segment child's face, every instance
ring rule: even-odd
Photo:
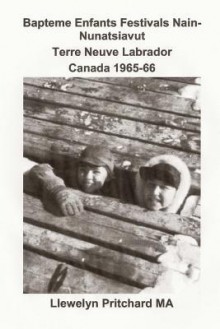
[[[166,185],[163,181],[155,179],[151,179],[153,180],[146,180],[144,183],[144,199],[145,205],[149,210],[153,210],[155,211],[164,209],[168,207],[172,202],[176,193],[176,188],[172,186],[168,185]]]
[[[108,175],[107,169],[105,167],[99,166],[101,167],[91,165],[89,164],[80,164],[78,168],[77,177],[81,190],[87,193],[93,193],[100,189],[104,184]]]

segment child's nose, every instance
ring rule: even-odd
[[[158,185],[157,184],[154,188],[154,192],[153,190],[154,195],[158,195],[157,196],[159,195],[161,190],[160,191],[160,186]]]
[[[88,180],[92,180],[93,178],[93,174],[92,170],[89,170],[87,173],[86,177]]]

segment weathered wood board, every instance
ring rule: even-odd
[[[29,78],[25,78],[24,81],[25,83],[33,85],[37,87],[41,87],[51,89],[67,91],[76,94],[87,97],[92,97],[98,99],[103,99],[108,101],[137,106],[151,108],[157,110],[168,112],[176,113],[194,117],[199,117],[199,113],[191,108],[192,100],[186,99],[180,97],[176,97],[172,95],[160,94],[155,95],[155,92],[146,91],[146,93],[128,91],[128,88],[121,86],[109,85],[93,81],[74,78],[67,80],[63,78],[41,78],[35,79]],[[24,93],[25,97],[27,95]]]
[[[73,294],[88,293],[94,294],[103,293],[107,294],[110,293],[138,293],[140,289],[99,275],[86,270],[75,267],[65,263],[59,262],[54,259],[45,257],[36,253],[24,249],[24,272],[23,277],[24,285],[23,287],[24,293],[48,293],[48,287],[52,276],[57,267],[61,264],[67,268],[67,274],[60,288],[53,293]]]
[[[200,82],[198,82],[198,79],[201,79],[198,77],[166,77],[166,80],[171,81],[175,81],[189,84],[193,84],[200,85]]]
[[[129,120],[97,113],[92,113],[85,111],[75,109],[71,109],[59,106],[30,101],[24,101],[24,112],[25,116],[38,119],[54,122],[58,124],[71,126],[74,127],[116,136],[126,137],[132,140],[138,140],[142,142],[148,142],[167,147],[176,148],[190,152],[200,153],[200,136],[198,132],[191,132],[164,126],[160,126],[153,124]]]
[[[200,164],[200,155],[193,153],[189,153],[171,148],[158,145],[150,144],[143,142],[120,137],[92,131],[66,126],[65,125],[65,129],[60,125],[55,123],[43,121],[43,120],[29,118],[25,117],[24,122],[25,126],[24,131],[29,133],[36,134],[40,136],[51,138],[55,140],[59,140],[63,141],[68,142],[73,145],[76,143],[80,143],[86,145],[94,144],[94,143],[105,146],[109,147],[113,153],[124,154],[125,158],[128,155],[133,156],[137,158],[141,158],[146,159],[145,162],[155,155],[164,154],[171,154],[176,155],[180,157],[186,162],[189,167],[194,169],[199,168]]]
[[[61,262],[64,262],[69,264],[118,281],[138,288],[142,288],[146,286],[154,286],[156,279],[162,268],[157,264],[152,263],[140,258],[129,255],[85,241],[81,240],[53,231],[33,225],[24,222],[24,248],[28,250],[42,255],[46,257],[53,258]]]
[[[114,149],[119,152],[125,151],[123,152],[131,155],[136,154],[143,157],[148,157],[147,155],[150,150],[156,154],[172,154],[179,155],[184,160],[186,159],[187,164],[191,167],[197,167],[200,159],[199,155],[195,153],[188,153],[181,150],[177,150],[173,148],[169,148],[168,146],[163,146],[152,143],[148,143],[123,137],[116,136],[90,130],[85,130],[81,128],[77,128],[73,127],[65,126],[65,128],[60,124],[33,118],[25,117],[24,120],[24,128],[26,132],[31,132],[36,134],[45,136],[56,139],[73,142],[80,142],[84,144],[89,144],[89,141],[93,140],[98,142],[100,140],[99,144],[104,144],[108,145],[114,152]],[[129,149],[125,148],[129,146]]]
[[[160,239],[165,236],[169,238],[169,235],[159,231],[129,223],[100,214],[91,212],[86,210],[78,216],[66,217],[55,216],[45,211],[42,207],[42,205],[39,200],[25,194],[24,199],[24,217],[27,222],[60,231],[68,235],[91,242],[134,255],[139,257],[155,259],[165,251]],[[112,200],[108,200],[110,204]],[[62,220],[62,227],[60,224]]]
[[[64,107],[79,109],[92,112],[90,113],[99,113],[137,121],[157,124],[162,126],[166,125],[167,126],[194,131],[200,131],[200,124],[199,117],[187,116],[181,114],[157,111],[157,110],[139,107],[128,104],[125,105],[120,103],[107,101],[90,97],[78,95],[78,94],[67,93],[59,90],[40,88],[36,86],[25,84],[24,87],[24,98],[43,102],[46,104],[50,103],[53,104],[57,104]],[[155,98],[157,95],[155,92]]]
[[[98,214],[99,214],[120,220],[124,222],[131,223],[142,226],[155,229],[161,231],[152,233],[152,231],[143,229],[144,235],[149,238],[150,234],[152,240],[159,241],[164,232],[174,234],[178,233],[191,236],[198,240],[200,237],[200,222],[178,215],[152,211],[146,211],[146,209],[134,205],[121,203],[119,200],[111,198],[93,195],[89,195],[79,191],[75,190],[75,192],[82,200],[87,209],[96,213],[98,219]],[[42,207],[41,203],[36,199],[31,196],[25,195],[24,199],[26,211],[29,211],[26,217],[30,217],[31,210],[33,213],[32,217],[38,216],[36,214]],[[141,233],[141,229],[135,228],[131,226],[131,230],[138,233],[139,238]],[[108,223],[112,228],[113,223],[119,228],[120,224],[114,221],[112,222],[108,219]],[[31,208],[27,207],[30,203]],[[101,216],[99,220],[103,219]],[[45,214],[44,210],[41,211]],[[120,236],[118,240],[122,238]],[[130,226],[128,226],[128,231]]]
[[[170,234],[164,233],[158,229],[148,229],[146,218],[141,218],[137,211],[139,207],[134,207],[137,213],[133,213],[133,222],[130,217],[132,206],[124,204],[117,208],[109,209],[111,204],[114,200],[103,197],[90,198],[90,206],[87,199],[88,210],[78,217],[71,216],[67,217],[54,216],[45,210],[41,201],[31,196],[25,195],[24,200],[24,292],[47,292],[48,283],[57,265],[61,263],[68,267],[69,278],[59,292],[68,293],[74,293],[91,292],[98,289],[100,293],[115,293],[124,291],[134,293],[145,287],[154,286],[158,276],[166,269],[157,262],[157,257],[166,251],[162,241],[169,239]],[[103,199],[104,209],[108,208],[105,216],[93,212],[95,205],[99,204],[98,208],[102,209],[101,199]],[[168,220],[165,215],[159,225],[164,229],[163,225],[169,226]],[[174,215],[170,218],[171,226],[178,217]],[[97,288],[91,287],[97,279]],[[77,281],[81,281],[80,286],[75,286]],[[114,209],[117,214],[118,218],[114,218]],[[149,216],[159,214],[149,212]],[[184,225],[184,217],[183,222],[179,222],[179,226]],[[157,219],[157,216],[151,219]]]
[[[166,78],[149,78],[151,77],[146,78],[140,77],[142,78],[119,78],[109,77],[107,78],[86,78],[86,80],[96,81],[115,85],[128,87],[140,92],[153,91],[153,92],[169,94],[177,96],[180,96],[178,91],[179,89],[189,85],[193,82],[193,79],[185,81],[175,81],[169,80]]]

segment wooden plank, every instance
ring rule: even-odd
[[[78,142],[85,145],[96,144],[106,145],[108,147],[114,152],[122,154],[128,154],[149,159],[153,156],[161,154],[173,154],[179,156],[189,167],[194,168],[199,168],[200,160],[200,155],[191,152],[189,153],[184,151],[155,144],[143,142],[106,134],[100,132],[90,131],[84,129],[67,126],[64,126],[54,123],[37,119],[27,118],[27,116],[24,120],[24,131],[29,132],[48,137],[73,143]]]
[[[73,78],[67,80],[64,78],[25,78],[24,82],[38,87],[42,87],[50,89],[68,91],[68,93],[72,93],[87,97],[92,97],[97,99],[101,99],[119,103],[142,107],[145,107],[157,110],[185,115],[199,118],[200,114],[192,109],[192,100],[179,97],[173,95],[161,94],[149,91],[146,91],[145,93],[134,91],[133,92],[129,89],[125,87],[105,84],[92,81],[86,81],[81,79]]]
[[[62,106],[46,104],[33,101],[24,101],[24,112],[25,116],[44,120],[62,124],[66,124],[74,127],[91,130],[93,131],[104,132],[111,135],[126,137],[144,142],[153,142],[159,145],[173,147],[183,150],[200,152],[200,133],[194,133],[168,127],[164,127],[153,124],[134,121],[111,116],[74,109],[70,109]]]
[[[85,147],[90,144],[99,142],[101,144],[105,142],[112,151],[114,155],[115,163],[116,168],[121,169],[125,168],[132,171],[137,171],[140,166],[145,164],[147,160],[156,155],[160,154],[159,151],[165,154],[165,150],[154,146],[147,149],[145,144],[142,153],[140,149],[135,148],[136,143],[126,145],[116,144],[107,139],[103,141],[98,136],[90,139],[91,138],[86,139],[87,135],[86,135],[77,142],[71,141],[64,141],[46,137],[41,135],[24,132],[24,156],[25,156],[37,162],[43,163],[48,162],[52,165],[56,165],[60,162],[71,161],[77,159]],[[190,168],[192,177],[192,189],[196,191],[200,190],[200,175],[196,171],[200,164],[197,156],[178,152],[178,155],[187,163]],[[24,129],[31,129],[31,124]]]
[[[156,258],[166,250],[161,242],[164,236],[169,237],[169,235],[162,232],[128,223],[99,214],[86,211],[77,216],[69,216],[65,217],[55,216],[45,210],[42,204],[39,200],[28,195],[24,195],[24,215],[25,221],[51,229],[83,240],[107,247],[139,257],[154,259],[156,262]]]
[[[189,218],[175,214],[164,213],[159,211],[148,211],[145,209],[134,205],[121,203],[119,200],[112,198],[95,195],[89,195],[80,191],[75,190],[75,192],[82,200],[87,209],[87,210],[107,216],[118,219],[128,222],[147,227],[174,234],[182,234],[191,236],[198,240],[200,239],[200,223],[190,218]]]
[[[189,84],[196,84],[200,85],[200,83],[198,81],[199,77],[166,77],[166,80],[175,81],[184,83]]]
[[[154,286],[157,276],[162,271],[162,267],[158,264],[155,264],[142,259],[125,254],[87,242],[42,228],[30,224],[24,223],[24,247],[29,250],[57,260],[95,273],[139,288],[146,286]]]
[[[64,263],[63,265],[68,268],[67,275],[62,285],[56,293],[94,293],[92,294],[101,293],[138,293],[140,289],[124,284],[108,278],[103,277],[99,275],[83,269],[77,268],[68,264]],[[61,263],[53,259],[48,258],[29,251],[24,249],[24,262],[23,287],[25,293],[48,293],[48,285],[50,281],[52,275],[57,267]]]
[[[90,210],[112,217],[117,218],[122,220],[140,225],[149,227],[174,234],[180,234],[192,236],[194,238],[198,241],[200,240],[200,223],[190,218],[186,217],[176,214],[164,213],[160,211],[149,211],[141,207],[129,204],[122,204],[119,200],[111,198],[99,196],[92,195],[88,195],[80,191],[76,190],[75,191],[82,199],[88,210]]]
[[[184,206],[182,210],[181,211],[181,215],[186,216],[192,216],[192,213],[194,216],[195,211],[198,206],[198,204],[200,197],[199,195],[190,195],[186,200],[184,204]],[[199,215],[198,217],[200,217]]]
[[[165,78],[142,78],[144,77],[138,78],[127,78],[129,77],[123,78],[119,77],[121,78],[110,77],[106,78],[104,77],[98,78],[94,77],[96,78],[83,78],[83,80],[88,80],[101,82],[111,84],[127,87],[128,87],[141,92],[151,91],[156,92],[168,94],[179,96],[178,90],[183,87],[187,85],[188,85],[188,83],[177,81],[168,80],[164,77]]]
[[[193,132],[200,131],[200,119],[197,117],[186,116],[165,112],[156,111],[151,109],[136,107],[115,102],[111,102],[100,99],[94,99],[94,98],[76,95],[55,90],[39,88],[35,86],[24,84],[24,95],[25,99],[34,99],[38,101],[47,102],[55,104],[59,104],[70,108],[76,108],[94,113],[107,114],[105,115],[115,116],[122,118],[157,124],[158,125],[171,127],[189,130]]]

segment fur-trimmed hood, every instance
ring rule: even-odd
[[[165,211],[172,213],[177,213],[184,201],[189,191],[191,184],[191,176],[188,168],[186,164],[179,158],[176,156],[167,154],[163,155],[156,156],[150,159],[145,165],[147,167],[152,167],[158,164],[168,164],[174,167],[180,174],[180,182],[173,200],[171,204],[167,207]],[[144,182],[141,178],[138,171],[136,178],[135,187],[135,197],[137,202],[139,206],[145,207],[143,193],[143,186]]]

